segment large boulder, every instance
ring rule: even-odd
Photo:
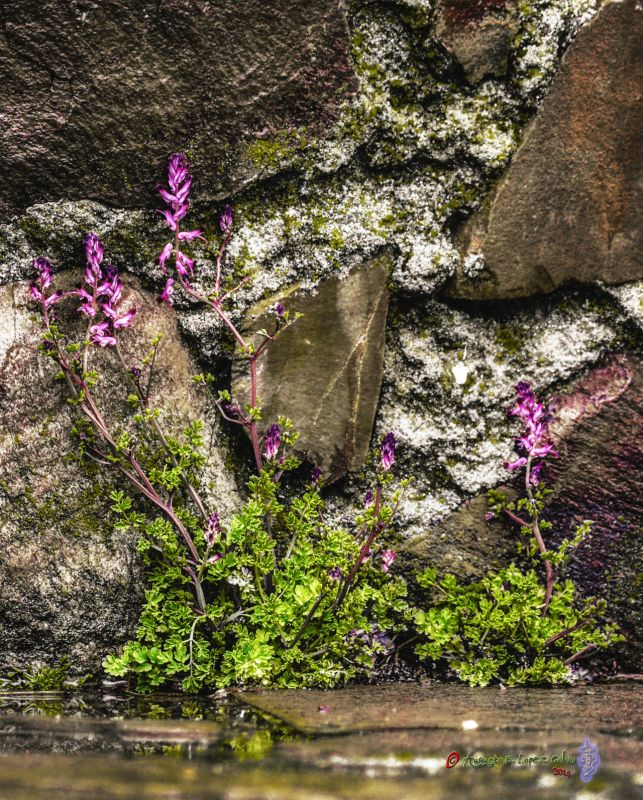
[[[483,209],[468,222],[462,236],[465,257],[448,292],[453,296],[465,298],[511,298],[551,291],[568,281],[618,283],[643,277],[643,105],[640,98],[643,85],[643,8],[637,0],[606,3],[593,21],[582,29],[564,57],[559,70],[508,171]],[[470,270],[478,254],[483,255],[486,270]]]
[[[291,314],[298,312],[304,315],[277,338],[258,363],[258,380],[263,419],[268,425],[281,415],[289,417],[300,435],[296,451],[322,469],[328,481],[332,481],[363,465],[371,439],[382,379],[388,298],[389,259],[385,256],[351,270],[343,280],[335,278],[323,281],[313,295],[296,289],[263,302],[249,313],[250,331],[273,330],[275,325],[274,303],[284,303]],[[245,358],[236,358],[232,393],[243,405],[249,400],[249,382]],[[264,339],[256,337],[257,346]]]
[[[75,671],[91,671],[97,667],[102,657],[132,634],[137,624],[143,583],[140,563],[135,551],[136,533],[117,529],[117,517],[110,509],[109,492],[117,487],[130,490],[116,481],[114,473],[98,465],[74,460],[77,445],[69,434],[73,416],[60,384],[55,382],[53,364],[37,353],[42,321],[27,298],[27,285],[20,283],[0,287],[0,315],[5,322],[0,339],[0,524],[0,673],[51,663],[62,657],[70,657]],[[175,432],[196,417],[206,418],[208,503],[228,517],[235,502],[236,488],[226,470],[218,439],[218,417],[211,416],[205,400],[191,388],[195,367],[179,339],[173,312],[158,308],[155,298],[130,279],[125,304],[133,303],[139,310],[134,327],[121,336],[127,363],[140,365],[155,334],[163,334],[150,403],[160,409],[168,430]],[[125,423],[127,387],[117,368],[113,352],[93,350],[90,364],[106,375],[97,392],[103,412],[117,427]],[[70,282],[70,275],[60,277],[60,286]]]
[[[186,149],[198,166],[199,196],[222,197],[252,172],[252,165],[238,157],[262,136],[295,126],[319,126],[333,118],[352,81],[346,24],[341,4],[331,0],[303,4],[295,0],[281,0],[268,4],[254,0],[232,3],[190,2],[186,0],[150,0],[134,3],[117,0],[71,4],[62,0],[21,0],[3,7],[3,35],[0,39],[1,125],[0,139],[4,161],[13,165],[4,176],[0,212],[17,211],[34,203],[63,199],[92,199],[125,206],[151,205],[153,186],[170,151]]]

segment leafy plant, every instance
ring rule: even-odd
[[[543,458],[556,455],[548,435],[548,416],[542,403],[538,403],[528,383],[517,385],[518,403],[510,412],[523,420],[526,432],[517,440],[524,454],[505,466],[511,470],[525,469],[524,481],[526,496],[514,502],[498,491],[490,490],[488,518],[501,514],[520,526],[526,541],[518,546],[535,565],[524,571],[514,564],[469,585],[461,585],[452,574],[438,580],[435,569],[429,568],[418,577],[420,585],[429,591],[432,604],[427,610],[414,610],[413,617],[421,642],[416,648],[417,655],[438,665],[445,665],[462,680],[474,686],[483,686],[493,681],[500,681],[509,685],[558,683],[570,679],[570,665],[579,659],[622,639],[615,626],[604,622],[605,602],[590,598],[579,602],[572,580],[562,580],[562,573],[574,551],[591,530],[591,521],[585,521],[556,549],[547,549],[543,535],[551,526],[542,516],[545,498],[551,493],[539,482]],[[544,567],[544,580],[539,576],[538,567]]]
[[[400,492],[384,497],[395,455],[395,438],[391,432],[384,438],[375,484],[350,529],[327,521],[321,496],[322,472],[316,466],[302,494],[289,498],[282,488],[283,477],[301,464],[289,451],[298,437],[285,417],[264,428],[258,396],[257,363],[269,345],[298,319],[277,303],[273,331],[258,331],[259,346],[244,338],[223,304],[238,287],[222,292],[222,272],[233,225],[232,209],[226,207],[220,219],[221,240],[215,255],[216,275],[211,290],[201,289],[195,277],[195,260],[185,252],[186,244],[204,238],[202,230],[180,230],[189,206],[191,179],[184,156],[175,154],[168,163],[168,188],[159,191],[169,207],[161,213],[174,238],[162,248],[158,263],[165,273],[172,263],[175,277],[168,277],[159,300],[171,305],[177,284],[192,298],[206,305],[224,322],[249,368],[250,401],[243,405],[222,388],[216,402],[224,418],[247,429],[258,473],[249,481],[246,503],[226,525],[202,498],[200,473],[204,464],[201,422],[195,421],[176,438],[162,428],[161,414],[150,402],[160,341],[157,337],[140,366],[128,366],[118,342],[122,332],[134,323],[136,308],[121,308],[122,285],[115,267],[103,265],[104,245],[94,233],[84,238],[87,261],[84,287],[67,292],[50,292],[54,270],[43,257],[33,262],[38,274],[30,292],[40,304],[46,329],[40,351],[56,363],[77,420],[74,427],[82,455],[117,471],[137,492],[143,504],[119,489],[111,494],[112,510],[120,515],[122,526],[140,532],[139,551],[147,567],[148,586],[136,638],[103,662],[107,673],[131,677],[141,692],[178,681],[187,692],[239,683],[290,686],[331,686],[371,672],[377,655],[388,650],[406,609],[404,580],[388,573],[396,553],[386,545]],[[135,426],[116,426],[107,419],[97,395],[100,373],[90,364],[95,347],[115,353],[110,365],[120,371]],[[62,331],[56,318],[57,304],[67,298],[80,298],[79,313],[88,321],[81,341]],[[194,380],[202,386],[212,382],[211,376],[201,375]]]

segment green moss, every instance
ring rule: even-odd
[[[499,325],[494,332],[494,339],[496,343],[502,350],[504,354],[515,354],[521,350],[524,338],[524,332],[518,325]]]
[[[258,139],[249,144],[247,148],[247,155],[254,166],[262,170],[275,171],[282,168],[301,155],[309,143],[309,137],[303,128],[302,130],[290,132],[282,132],[275,136]]]

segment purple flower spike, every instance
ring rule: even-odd
[[[49,261],[43,257],[38,257],[32,262],[34,267],[38,273],[38,280],[40,288],[44,290],[50,286],[52,281],[53,273],[51,265]]]
[[[102,263],[104,252],[104,248],[102,243],[96,234],[90,233],[85,236],[84,243],[88,266],[97,277],[100,272],[100,264]]]
[[[384,471],[389,471],[395,460],[395,451],[396,441],[393,432],[388,432],[383,441],[381,449],[381,466]]]
[[[275,424],[271,425],[266,434],[265,443],[265,455],[268,460],[274,459],[278,452],[280,445],[280,434],[281,432],[279,424]]]
[[[223,233],[227,233],[232,227],[233,221],[233,210],[230,205],[226,205],[224,208],[219,221],[220,228]]]
[[[285,313],[285,307],[282,303],[278,302],[279,303],[276,303],[274,307],[274,311],[277,315],[279,317],[283,317]]]
[[[311,472],[311,482],[314,486],[318,485],[321,479],[322,471],[319,466],[315,465]]]
[[[342,573],[339,567],[335,566],[329,571],[328,575],[331,580],[335,581],[339,581],[342,577]]]
[[[490,521],[494,519],[495,518],[495,514],[493,512],[489,511],[488,510],[485,514],[485,519],[486,521]]]
[[[189,164],[184,154],[180,153],[176,153],[171,156],[168,162],[168,181],[170,188],[175,195],[180,190],[181,186],[188,176]]]
[[[365,494],[363,499],[363,503],[364,507],[367,507],[373,504],[374,500],[374,497],[372,489],[369,489]]]
[[[530,385],[523,381],[517,384],[515,388],[517,399],[516,405],[508,410],[508,415],[520,417],[526,431],[517,440],[518,447],[526,454],[509,463],[505,463],[505,469],[510,470],[519,469],[526,465],[529,460],[541,459],[547,456],[557,457],[558,453],[554,449],[549,439],[548,425],[550,417],[542,402],[538,402]],[[536,485],[539,481],[539,475],[543,464],[532,464],[529,478],[531,485]]]
[[[166,282],[165,286],[158,298],[158,301],[164,303],[171,306],[173,301],[172,302],[172,298],[174,291],[174,285],[175,281],[171,278],[168,278]]]
[[[140,378],[141,374],[141,370],[138,366],[133,366],[130,368],[130,372],[135,379],[137,380]]]
[[[213,564],[217,563],[217,562],[223,558],[222,554],[218,553],[213,555],[208,558],[208,563]]]
[[[381,554],[381,568],[383,572],[387,573],[394,562],[396,558],[396,553],[392,550],[384,550]]]
[[[213,512],[209,518],[207,527],[204,533],[205,542],[208,547],[211,547],[220,536],[221,532],[221,526],[220,519],[217,513]]]

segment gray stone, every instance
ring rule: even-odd
[[[463,68],[468,81],[472,84],[476,84],[486,77],[501,77],[506,75],[511,42],[518,30],[517,11],[515,3],[504,0],[479,0],[475,3],[468,0],[442,0],[438,6],[438,14],[435,31],[438,38],[455,57]]]
[[[351,733],[376,730],[436,728],[451,732],[462,732],[464,720],[475,720],[480,731],[497,731],[505,729],[528,731],[564,731],[580,737],[600,724],[601,731],[634,736],[641,724],[640,702],[641,689],[638,685],[601,687],[600,696],[581,687],[574,688],[489,690],[462,686],[421,686],[405,684],[390,684],[377,686],[359,686],[329,691],[313,691],[303,692],[294,690],[245,692],[240,695],[245,702],[284,721],[305,734]],[[320,714],[319,706],[331,707],[328,713]]]
[[[490,569],[499,569],[516,557],[516,542],[514,533],[500,520],[487,521],[484,516],[488,509],[486,495],[481,495],[467,502],[441,522],[429,526],[425,532],[404,542],[399,549],[400,565],[409,574],[418,572],[427,566],[434,566],[441,575],[448,572],[465,579],[480,579]]]
[[[278,301],[283,301],[290,313],[299,312],[304,315],[271,345],[258,363],[258,383],[264,424],[268,426],[280,415],[289,417],[300,435],[296,450],[311,462],[319,465],[329,481],[336,480],[348,471],[360,468],[366,457],[371,438],[382,378],[388,298],[389,259],[385,256],[354,269],[343,279],[330,279],[322,282],[313,295],[296,290],[273,297],[251,310],[249,330],[274,330],[274,314],[268,310]],[[234,365],[233,395],[244,405],[249,399],[249,384],[243,359],[237,358]]]
[[[0,335],[0,616],[0,672],[54,664],[58,658],[70,656],[73,672],[96,670],[102,657],[132,635],[137,625],[142,589],[141,567],[135,551],[136,533],[116,529],[118,519],[110,509],[109,491],[122,487],[112,472],[95,464],[74,462],[76,446],[69,433],[73,419],[60,384],[54,382],[54,365],[36,352],[41,331],[40,318],[27,298],[27,284],[19,283],[0,288],[0,315],[5,322]],[[222,452],[212,444],[218,439],[218,417],[209,415],[207,404],[192,388],[191,377],[197,370],[179,339],[173,312],[159,307],[154,298],[132,279],[127,279],[124,305],[135,304],[139,310],[134,326],[121,337],[127,363],[140,364],[149,350],[149,342],[158,332],[163,334],[151,403],[159,408],[168,431],[178,434],[179,428],[196,417],[205,417],[208,464],[204,478],[209,503],[228,517],[235,502],[236,487],[225,471]],[[117,374],[113,352],[95,350],[90,361],[105,375],[96,392],[105,415],[120,430],[125,425],[127,388]],[[59,287],[72,284],[71,273],[56,279]],[[65,324],[69,324],[68,312],[61,310]]]
[[[448,292],[453,296],[465,298],[508,298],[548,292],[569,281],[599,281],[616,284],[643,277],[643,106],[640,101],[643,84],[643,7],[635,0],[606,3],[592,22],[583,28],[565,55],[560,68],[507,173],[484,208],[466,226],[462,235],[464,254],[483,253],[487,274],[471,279],[461,267]]]
[[[346,23],[341,3],[329,0],[306,4],[291,0],[267,4],[253,0],[233,4],[163,0],[132,3],[119,0],[70,4],[61,0],[22,0],[3,6],[0,42],[0,78],[3,88],[0,104],[0,138],[5,166],[0,212],[15,211],[35,203],[63,199],[93,199],[121,205],[152,205],[154,182],[158,180],[168,154],[185,149],[195,164],[199,197],[217,198],[225,195],[257,171],[243,153],[265,135],[301,126],[322,126],[334,117],[352,82]]]

